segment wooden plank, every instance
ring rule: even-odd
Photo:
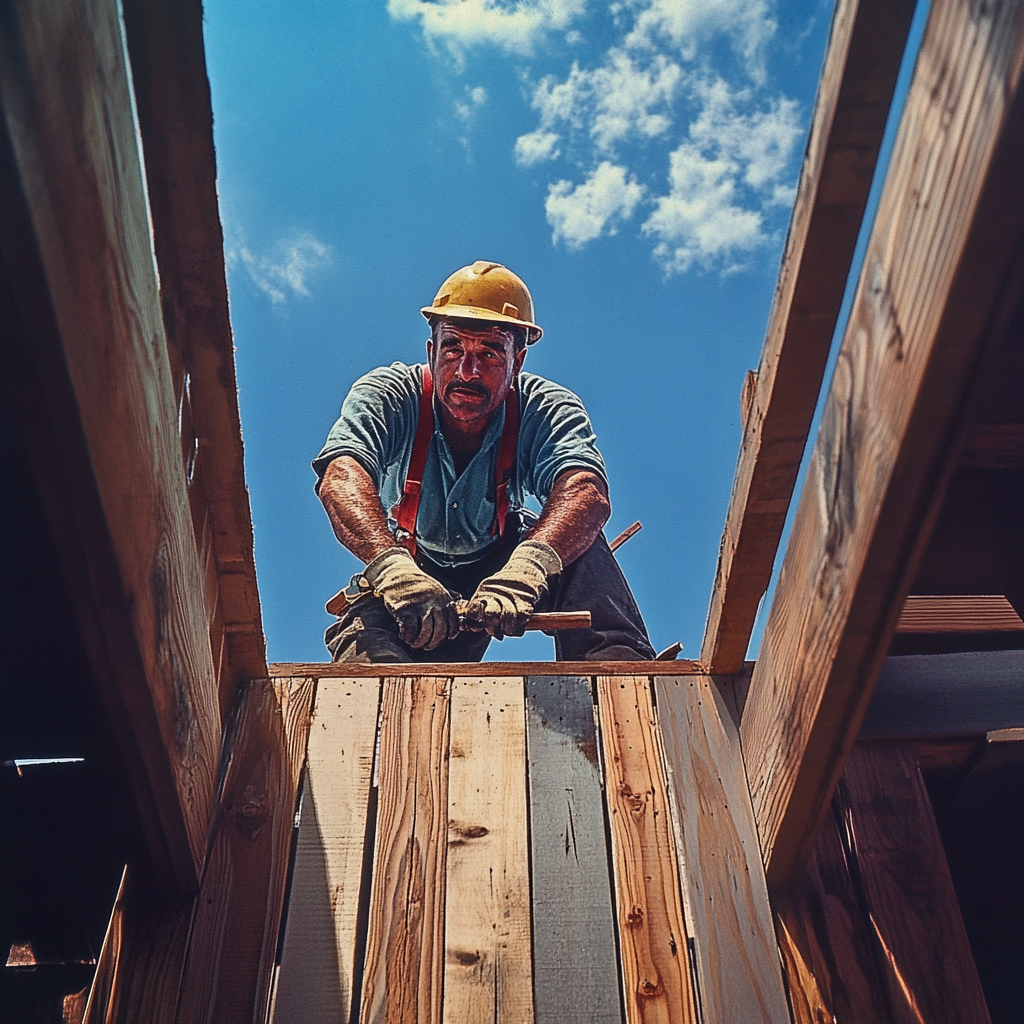
[[[123,969],[121,961],[124,926],[124,906],[125,882],[128,870],[127,865],[123,873],[101,949],[96,962],[96,969],[81,1019],[82,1024],[106,1024],[117,1019],[117,1013]]]
[[[370,1024],[399,1022],[434,1024],[441,1019],[444,930],[450,680],[419,677],[385,679],[381,714],[377,825],[360,1021]]]
[[[993,651],[951,654],[890,657],[884,663],[860,731],[861,738],[982,736],[994,729],[1024,725],[1024,651]]]
[[[671,661],[622,662],[562,661],[538,662],[485,662],[488,677],[506,676],[567,675],[593,677],[599,675],[682,675],[703,674],[707,669],[700,661],[675,660]],[[466,677],[480,672],[480,663],[412,663],[363,665],[351,663],[278,663],[270,665],[271,676],[304,675],[312,678],[353,677],[437,676]]]
[[[703,1024],[727,1024],[740,1021],[790,1022],[757,834],[744,771],[737,728],[714,678],[706,676],[683,679],[659,678],[654,682],[659,721],[664,738],[671,802],[680,857],[688,933],[693,936],[691,955],[699,985]]]
[[[483,1021],[499,1024],[530,1024],[534,1019],[532,983],[530,897],[527,837],[525,712],[522,678],[487,678],[455,679],[452,688],[451,731],[448,794],[448,867],[445,919],[444,1021],[448,1024]]]
[[[746,382],[743,438],[722,540],[701,655],[712,671],[729,674],[741,671],[759,603],[767,588],[817,400],[914,8],[913,0],[840,0],[836,7],[779,278],[757,375]]]
[[[657,741],[650,683],[646,677],[599,677],[597,683],[601,746],[605,772],[626,1017],[628,1024],[668,1021],[695,1024],[699,1019],[691,984],[691,969],[681,896],[678,861],[673,844],[663,764]]]
[[[268,674],[255,569],[249,498],[244,479],[243,454],[221,225],[218,206],[210,88],[206,71],[201,0],[126,0],[122,7],[144,155],[162,304],[168,340],[188,378],[188,388],[180,381],[175,397],[185,391],[193,427],[187,439],[193,461],[190,497],[201,488],[217,569],[217,591],[225,629],[226,663],[221,686],[222,707],[241,682]]]
[[[262,1021],[267,1017],[290,856],[292,829],[299,779],[305,754],[315,682],[309,679],[253,680],[242,697],[236,734],[211,835],[211,846],[194,916],[178,1010],[178,1020],[196,1024]]]
[[[941,0],[932,5],[836,370],[753,678],[741,731],[748,775],[771,887],[789,885],[806,856],[864,712],[969,422],[970,401],[988,354],[1002,343],[1022,289],[1021,241],[1024,236],[1024,205],[1015,201],[1024,154],[1024,112],[1019,84],[1024,52],[1024,10],[1013,4],[973,7]]]
[[[27,347],[10,356],[24,373],[25,394],[17,397],[19,428],[28,441],[35,472],[97,679],[122,744],[162,885],[194,891],[205,852],[220,746],[220,719],[203,588],[178,441],[177,419],[152,250],[150,224],[118,3],[113,0],[60,0],[42,5],[25,0],[6,7],[0,75],[5,143],[3,258]]]
[[[310,731],[298,833],[282,954],[271,1019],[274,1024],[338,1024],[347,1020],[353,1007],[358,908],[361,896],[369,803],[381,686],[377,680],[355,679],[319,683]]]
[[[539,676],[526,679],[526,693],[533,928],[535,1013],[537,1024],[620,1024],[622,1013],[610,878],[591,683],[588,678],[569,676]]]
[[[876,955],[893,1024],[918,1024],[922,1021],[955,1021],[959,1024],[989,1024],[989,1016],[927,792],[909,744],[857,743],[847,762],[837,796],[846,855],[856,882],[861,886],[864,910],[879,955]]]
[[[1024,632],[1024,623],[1004,595],[945,595],[935,596],[909,595],[906,600],[896,625],[896,633],[941,633]]]

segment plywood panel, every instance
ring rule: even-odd
[[[618,962],[615,940],[607,839],[605,827],[591,679],[572,676],[533,676],[526,680],[526,691],[536,1019],[539,1024],[619,1024],[622,1012]]]
[[[669,1021],[691,1024],[698,1021],[691,984],[687,936],[684,923],[678,867],[671,832],[662,760],[658,746],[649,678],[634,676],[601,677],[597,681],[603,762],[605,767],[626,1017],[629,1024]]]
[[[297,842],[283,947],[272,1016],[273,1024],[340,1024],[348,1020],[353,1006],[357,920],[361,889],[380,694],[379,679],[337,679],[319,683],[310,731]]]
[[[448,801],[448,870],[445,922],[445,966],[444,1021],[448,1024],[482,1023],[527,1024],[533,1020],[530,903],[527,836],[525,721],[523,678],[458,678],[453,682]]]
[[[660,678],[655,681],[659,721],[663,731],[674,815],[678,823],[687,923],[694,938],[695,970],[699,982],[704,1024],[730,1024],[741,1020],[788,1024],[789,1013],[780,970],[772,916],[736,726],[714,679],[706,677]]]
[[[440,1020],[443,971],[445,885],[450,681],[445,678],[418,677],[385,679],[381,716],[377,826],[360,1021],[366,1024],[435,1024]]]

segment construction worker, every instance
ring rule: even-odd
[[[432,304],[420,310],[431,326],[426,365],[393,364],[370,371],[353,385],[314,465],[318,492],[339,541],[367,565],[346,591],[351,600],[324,637],[334,659],[353,663],[481,661],[491,637],[522,636],[527,619],[536,611],[590,610],[593,627],[555,633],[558,660],[629,660],[654,658],[643,619],[601,530],[610,515],[606,470],[586,412],[577,395],[536,375],[521,372],[528,346],[541,338],[528,287],[503,265],[481,261],[457,271],[443,283]],[[525,494],[531,493],[543,504],[539,518],[525,508]],[[461,617],[455,601],[468,598]]]

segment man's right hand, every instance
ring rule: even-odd
[[[432,650],[445,640],[457,636],[460,630],[459,616],[452,595],[439,582],[419,568],[408,549],[397,545],[386,550],[369,562],[362,574],[380,597],[397,622],[401,639],[414,648]]]

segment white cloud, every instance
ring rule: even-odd
[[[671,125],[671,119],[665,112],[653,113],[652,108],[668,105],[680,84],[681,68],[659,53],[646,69],[641,69],[634,60],[621,50],[612,49],[609,53],[605,65],[595,70],[590,77],[596,108],[590,132],[599,148],[606,152],[634,132],[643,137],[652,138],[665,133]]]
[[[550,186],[545,206],[548,221],[554,229],[553,242],[564,240],[570,248],[578,248],[604,233],[614,234],[617,229],[617,222],[631,217],[645,190],[627,172],[625,168],[603,160],[584,183],[574,187],[570,181],[562,180]]]
[[[244,244],[228,252],[228,265],[238,262],[242,264],[255,284],[276,304],[285,302],[289,294],[308,297],[307,279],[312,271],[331,265],[330,248],[307,232],[277,243],[274,257],[255,254]]]
[[[485,104],[487,97],[486,91],[482,86],[478,86],[471,88],[468,85],[465,90],[466,98],[466,102],[457,101],[455,106],[458,116],[465,120],[470,120],[477,109]]]
[[[466,48],[481,44],[491,44],[512,53],[529,54],[538,40],[547,33],[565,31],[574,19],[583,13],[586,0],[521,0],[515,3],[503,3],[498,0],[388,0],[388,11],[392,18],[402,21],[418,20],[428,43],[441,43],[458,59]]]
[[[557,158],[559,151],[557,147],[559,140],[558,134],[541,130],[537,130],[521,136],[516,140],[515,151],[516,162],[523,167],[544,161]]]

